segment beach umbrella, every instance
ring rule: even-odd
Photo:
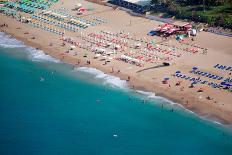
[[[100,57],[102,55],[100,54],[96,54],[95,57]]]
[[[69,47],[71,47],[73,49],[77,47],[73,45]]]

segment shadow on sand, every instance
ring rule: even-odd
[[[148,70],[157,68],[166,67],[166,65],[157,65],[157,66],[146,68],[138,71],[135,73],[138,73]]]

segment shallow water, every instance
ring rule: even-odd
[[[0,82],[0,155],[10,154],[14,155],[19,154],[48,155],[57,154],[93,154],[108,155],[129,154],[133,155],[176,154],[203,154],[228,155],[232,154],[232,134],[231,129],[200,118],[186,111],[175,104],[172,105],[162,98],[158,98],[150,94],[143,94],[129,90],[126,83],[118,78],[104,74],[100,71],[90,68],[83,68],[73,69],[70,65],[64,64],[57,60],[46,55],[41,51],[37,52],[32,48],[24,45],[16,40],[12,40],[0,32],[0,72],[1,70]],[[170,111],[174,108],[174,112]]]

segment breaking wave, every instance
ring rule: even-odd
[[[0,32],[0,47],[5,48],[15,48],[26,47],[26,45],[22,44],[24,43],[20,41],[2,32]]]
[[[107,84],[112,86],[114,87],[121,88],[125,89],[128,88],[128,85],[126,81],[114,76],[106,74],[103,72],[94,68],[84,67],[80,67],[75,69],[77,70],[75,71],[86,72],[84,73],[89,73],[95,76],[95,78],[99,79],[103,79],[104,80],[103,84]]]

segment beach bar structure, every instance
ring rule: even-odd
[[[107,2],[109,3],[120,6],[121,7],[123,7],[131,10],[136,13],[140,13],[143,14],[147,11],[144,10],[146,10],[146,6],[139,4],[138,4],[124,0],[111,0]]]

